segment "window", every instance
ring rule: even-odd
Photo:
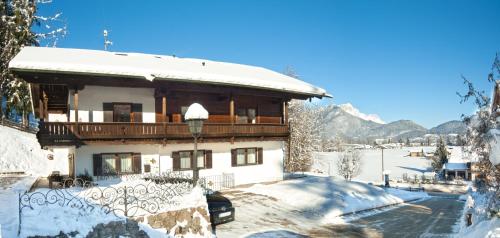
[[[131,104],[114,104],[113,107],[113,112],[114,122],[131,122],[131,118],[132,108]]]
[[[184,152],[180,152],[180,169],[191,169],[191,152],[187,151],[182,151]]]
[[[178,151],[172,153],[173,165],[173,170],[192,170],[196,166],[201,169],[208,169],[212,168],[212,150],[198,150],[198,155],[195,161],[194,158],[194,151]]]
[[[118,155],[120,158],[120,166],[121,164],[120,172],[123,173],[132,173],[133,171],[132,162],[132,158],[131,154],[120,154]]]
[[[256,164],[257,162],[256,149],[254,148],[251,148],[247,149],[247,163],[250,164]]]
[[[234,149],[231,151],[232,157],[232,167],[239,166],[254,165],[263,163],[263,149],[261,148],[237,148],[239,149]]]
[[[256,123],[256,109],[254,108],[238,108],[237,111],[237,123]]]
[[[104,174],[115,174],[116,172],[116,159],[114,155],[110,154],[106,154],[102,156],[103,159],[102,170]]]
[[[122,102],[120,103],[103,103],[103,121],[106,122],[142,122],[142,104],[130,103]]]
[[[187,106],[181,106],[181,110],[182,122],[185,122],[185,115],[189,107]]]
[[[200,168],[204,168],[205,166],[205,155],[204,151],[198,151],[197,162],[197,167]]]
[[[237,165],[245,165],[246,163],[246,149],[238,149],[237,152]]]
[[[94,154],[93,158],[94,170],[94,175],[109,175],[122,174],[141,173],[141,158],[140,154],[136,153],[104,153],[102,154]]]

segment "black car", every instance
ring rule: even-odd
[[[235,217],[235,210],[230,200],[222,195],[218,192],[214,192],[206,195],[212,226],[229,222],[234,221]]]

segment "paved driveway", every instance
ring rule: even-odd
[[[328,237],[334,234],[342,234],[346,237],[381,237],[388,238],[393,237],[397,238],[406,237],[449,237],[453,232],[453,225],[460,219],[461,213],[464,203],[457,200],[457,196],[435,196],[431,198],[423,201],[412,203],[384,212],[362,218],[351,222],[350,229],[343,226],[330,226],[330,233],[326,233],[319,231],[314,232],[310,235],[322,237]]]
[[[232,191],[225,195],[232,200],[236,210],[236,221],[226,224],[217,227],[217,237],[223,238],[229,237],[347,237],[448,237],[453,231],[453,225],[459,220],[464,203],[458,200],[458,196],[445,196],[437,194],[429,199],[408,204],[383,212],[361,218],[344,225],[320,225],[321,217],[303,213],[283,205],[274,199],[260,195],[238,191]]]

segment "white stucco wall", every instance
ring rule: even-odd
[[[49,113],[48,116],[48,121],[51,122],[67,122],[68,118],[67,120],[67,116],[66,114],[56,113]]]
[[[103,122],[103,103],[119,102],[128,103],[141,103],[143,112],[143,122],[147,122],[151,123],[155,122],[155,109],[154,88],[138,88],[116,87],[92,86],[85,86],[85,89],[79,91],[78,115],[81,122],[89,122],[89,114],[92,113],[92,122]],[[74,91],[70,89],[70,121],[75,122],[74,107]]]
[[[235,173],[235,185],[260,182],[281,180],[283,177],[283,162],[284,154],[283,150],[284,146],[283,142],[277,141],[264,141],[262,142],[237,142],[233,144],[227,143],[200,143],[197,147],[201,150],[212,150],[212,169],[204,169],[200,170],[200,176],[221,175],[224,173]],[[76,149],[76,175],[85,173],[85,169],[92,175],[92,155],[96,153],[131,152],[137,152],[141,153],[142,164],[141,169],[144,170],[144,164],[151,164],[152,173],[158,173],[160,169],[162,171],[172,170],[173,165],[171,156],[173,151],[188,150],[193,150],[193,144],[167,144],[166,146],[158,145],[108,145],[100,146],[94,145],[81,147]],[[231,149],[236,148],[247,148],[250,147],[263,147],[263,164],[259,165],[254,165],[234,167],[231,166]],[[151,159],[156,160],[155,164],[150,163]]]
[[[68,175],[69,173],[69,158],[68,158],[71,153],[74,153],[74,147],[52,147],[48,149],[53,156],[53,160],[49,160],[49,169],[52,171],[58,171],[63,175]]]

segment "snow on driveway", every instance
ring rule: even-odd
[[[325,224],[338,223],[344,220],[340,215],[404,202],[429,197],[425,192],[410,192],[394,189],[385,189],[358,182],[350,182],[328,177],[309,176],[304,178],[279,182],[271,184],[259,184],[246,188],[238,188],[222,193],[232,201],[236,209],[236,221],[217,226],[217,237],[255,237],[260,234],[280,237],[281,234],[287,234],[292,237],[300,237],[310,230],[319,228]]]

